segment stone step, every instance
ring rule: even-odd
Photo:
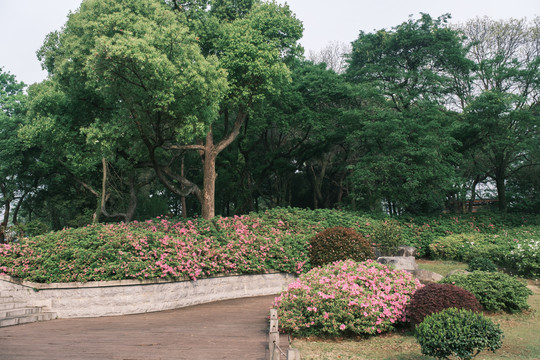
[[[0,311],[5,310],[24,307],[24,303],[21,301],[12,300],[9,302],[0,302]]]
[[[0,319],[17,317],[36,314],[41,313],[42,310],[41,307],[20,307],[18,308],[14,308],[0,311]]]
[[[0,318],[0,327],[10,326],[29,323],[41,321],[51,320],[56,318],[56,313],[48,312],[39,313],[27,315],[11,317],[7,318]]]
[[[14,297],[10,296],[1,296],[0,299],[0,303],[10,302],[14,301]]]

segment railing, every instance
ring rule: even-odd
[[[270,317],[269,340],[269,360],[280,360],[282,355],[286,357],[287,360],[300,360],[300,354],[299,350],[294,348],[289,348],[286,353],[279,345],[280,337],[279,335],[277,309],[270,309]]]

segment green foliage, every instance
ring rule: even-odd
[[[464,309],[476,312],[480,312],[482,307],[474,295],[470,292],[460,287],[449,284],[428,284],[414,293],[412,297],[407,309],[407,319],[414,325],[420,324],[426,316],[436,313],[448,308]]]
[[[309,252],[310,260],[312,266],[319,266],[336,261],[350,259],[358,262],[374,258],[373,250],[369,241],[363,236],[352,229],[343,227],[334,227],[322,231],[313,237],[310,242]]]
[[[489,319],[485,318],[482,314],[478,314],[468,310],[460,309],[450,308],[429,316],[416,328],[415,336],[421,347],[422,354],[429,356],[433,356],[439,359],[449,359],[451,355],[459,359],[470,360],[480,352],[486,350],[494,352],[502,346],[502,342],[503,334],[502,330]]]
[[[473,258],[468,261],[468,266],[467,271],[472,272],[477,270],[482,271],[491,272],[495,272],[498,270],[496,265],[493,262],[493,261],[487,258],[483,257],[479,257],[477,258]]]
[[[34,237],[39,235],[44,234],[50,231],[48,225],[39,220],[35,220],[24,223],[20,223],[14,226],[14,230],[18,233],[20,237]]]
[[[377,245],[383,256],[395,256],[397,252],[398,248],[402,244],[401,227],[400,223],[396,220],[386,220],[375,223],[372,227],[369,240],[373,243]]]
[[[364,113],[358,112],[358,120],[363,125],[350,136],[357,145],[357,151],[363,154],[354,165],[352,178],[356,197],[364,203],[373,204],[385,199],[391,214],[399,214],[404,210],[412,213],[427,213],[441,209],[447,193],[454,185],[455,164],[460,159],[454,148],[456,143],[451,133],[452,125],[455,115],[442,109],[442,104],[455,75],[466,73],[471,64],[465,57],[466,51],[461,42],[461,34],[446,25],[448,15],[433,19],[427,14],[422,14],[421,18],[402,23],[390,31],[382,30],[368,34],[361,32],[357,40],[353,41],[346,77],[352,82],[374,90],[369,98],[371,107]]]
[[[67,229],[31,238],[19,244],[0,246],[0,273],[36,282],[58,282],[161,278],[178,279],[192,279],[219,274],[243,274],[264,273],[271,270],[293,273],[302,273],[308,259],[306,230],[309,235],[310,229],[295,229],[282,222],[265,222],[256,217],[242,216],[243,217],[219,218],[214,221],[194,220],[171,221],[166,218],[126,224],[95,225],[74,229]]]
[[[524,227],[519,229],[506,232],[502,237],[501,241],[505,241],[504,246],[504,253],[501,257],[501,265],[516,273],[531,277],[536,277],[540,276],[540,229],[537,227]]]
[[[455,234],[437,238],[429,245],[430,251],[433,258],[442,259],[463,261],[469,260],[471,257],[482,256],[483,253],[489,252],[489,247],[487,244],[485,235],[474,233],[466,233],[464,234]]]
[[[458,286],[467,290],[474,294],[486,311],[503,311],[511,313],[516,313],[529,308],[527,301],[528,297],[532,294],[532,291],[526,287],[526,284],[516,278],[501,272],[495,272],[475,271],[469,274],[455,274],[445,278],[440,283],[452,284]]]

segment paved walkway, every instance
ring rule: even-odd
[[[0,328],[0,360],[6,360],[120,360],[184,360],[242,359],[264,360],[267,354],[267,346],[268,316],[274,296],[264,296],[217,302],[168,311],[115,317],[72,319],[60,319],[37,323]]]

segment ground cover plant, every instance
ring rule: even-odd
[[[288,289],[275,299],[275,304],[280,320],[280,326],[283,331],[296,335],[305,336],[315,335],[329,337],[355,335],[379,334],[391,330],[404,319],[404,312],[412,294],[422,286],[410,273],[393,269],[370,260],[358,263],[348,259],[312,269],[307,273],[301,275],[297,281],[289,285]]]
[[[212,222],[196,219],[184,221],[171,221],[165,218],[139,223],[100,225],[94,225],[76,229],[69,229],[29,239],[19,244],[0,246],[0,273],[10,275],[37,282],[57,282],[129,279],[168,278],[173,279],[187,277],[192,279],[219,274],[238,273],[246,274],[263,273],[272,270],[293,273],[300,273],[307,262],[307,234],[312,235],[311,231],[300,229],[294,232],[282,221],[262,223],[260,218],[248,216],[220,218]]]

